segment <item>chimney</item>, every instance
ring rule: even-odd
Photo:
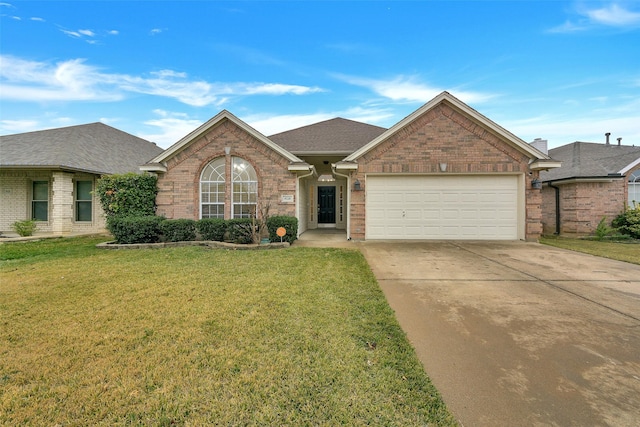
[[[610,144],[609,138],[611,134],[612,133],[608,132],[606,134],[605,132],[606,141],[606,145],[609,146]]]
[[[545,154],[548,154],[548,141],[540,138],[537,138],[532,142],[529,144]]]
[[[619,137],[617,138],[618,146],[621,146],[621,143],[622,137]]]

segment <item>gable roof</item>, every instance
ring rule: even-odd
[[[269,139],[289,151],[297,155],[332,154],[345,156],[352,153],[386,131],[385,128],[342,118],[335,118],[273,135]]]
[[[355,162],[359,158],[379,145],[409,124],[440,104],[445,103],[473,120],[534,160],[531,164],[531,169],[539,169],[556,168],[561,165],[550,157],[516,136],[467,105],[449,93],[444,91],[389,129],[344,159],[344,162]]]
[[[163,171],[165,168],[163,163],[175,154],[181,151],[213,127],[227,120],[231,122],[284,157],[292,163],[304,163],[303,161],[285,149],[276,144],[268,138],[226,110],[224,110],[191,132],[148,162],[147,166],[143,167],[143,170],[158,171]]]
[[[620,145],[608,145],[599,143],[583,142],[577,141],[566,145],[552,149],[549,152],[552,157],[563,162],[563,166],[558,169],[542,173],[540,178],[544,181],[552,181],[576,178],[609,178],[623,175],[631,169],[640,164],[640,147]]]
[[[133,172],[140,172],[138,167],[164,150],[153,143],[102,123],[99,122],[88,124],[2,136],[0,136],[0,168],[41,168],[88,172],[96,174],[107,174]]]

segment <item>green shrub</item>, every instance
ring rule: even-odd
[[[627,209],[612,221],[612,226],[616,228],[621,234],[627,235],[635,239],[640,239],[640,205],[633,208],[629,208]]]
[[[255,234],[253,230],[254,226],[254,221],[250,218],[234,218],[226,221],[227,225],[227,231],[229,234],[229,240],[235,243],[242,244],[246,244],[253,243],[253,238],[254,234]]]
[[[164,217],[156,216],[132,216],[126,217],[122,216],[114,216],[107,219],[107,227],[116,240],[116,243],[123,244],[146,243],[157,243],[160,239],[161,231],[160,226],[161,222],[165,220]]]
[[[188,241],[192,241],[196,239],[196,222],[191,219],[168,219],[160,222],[160,230],[163,236],[163,240],[171,242]]]
[[[134,217],[150,216],[155,215],[156,207],[155,201],[158,190],[157,187],[157,177],[149,174],[141,174],[130,173],[126,174],[119,174],[104,176],[97,182],[96,189],[96,193],[107,218],[115,216]]]
[[[196,226],[198,232],[203,240],[223,241],[225,233],[227,229],[227,223],[224,219],[214,218],[205,218],[197,221]]]
[[[596,238],[601,239],[603,239],[612,234],[615,230],[608,225],[606,220],[606,216],[605,215],[600,221],[597,227],[596,226],[595,234]]]
[[[280,237],[276,235],[276,230],[280,227],[284,227],[286,230],[286,235],[282,237],[282,241],[292,243],[297,239],[298,225],[298,219],[294,217],[290,216],[270,216],[267,221],[267,225],[269,232],[269,237],[272,242],[280,242]]]
[[[16,221],[11,225],[13,230],[21,236],[24,237],[33,235],[37,227],[36,220],[23,220],[21,221]]]

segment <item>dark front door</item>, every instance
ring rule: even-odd
[[[330,224],[335,223],[335,187],[331,186],[318,186],[318,224]]]

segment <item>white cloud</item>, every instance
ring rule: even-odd
[[[110,30],[106,33],[109,35],[119,35],[119,31],[117,30]]]
[[[81,100],[112,101],[121,99],[128,93],[138,93],[175,99],[185,104],[197,107],[209,105],[219,106],[227,102],[230,96],[269,95],[304,95],[321,91],[321,88],[277,83],[233,83],[209,82],[202,80],[190,80],[188,74],[171,70],[163,70],[151,73],[147,76],[135,76],[124,74],[112,74],[106,73],[80,59],[76,59],[53,63],[30,61],[10,56],[0,55],[0,88],[5,99],[29,101]]]
[[[0,120],[0,134],[6,135],[7,134],[21,133],[33,131],[42,129],[40,123],[36,120],[32,120],[24,119],[22,120]]]
[[[104,85],[103,75],[94,67],[86,65],[79,59],[64,61],[54,64],[24,60],[10,56],[0,55],[0,87],[3,98],[7,100],[34,101],[38,102],[45,101],[98,100],[110,101],[119,100],[123,97]]]
[[[164,110],[157,109],[153,112],[159,117],[144,122],[145,125],[157,128],[157,132],[137,134],[139,137],[156,143],[159,147],[167,148],[178,141],[201,125],[201,121],[189,118],[185,113],[168,112]]]
[[[31,17],[30,20],[40,22],[45,22],[45,19],[38,17]]]
[[[161,33],[165,30],[158,28],[153,28],[155,29],[150,30],[149,34],[152,35],[156,35]]]
[[[398,76],[388,80],[373,79],[340,75],[336,75],[336,77],[350,84],[365,87],[371,90],[379,95],[396,102],[413,102],[426,103],[444,90],[448,90],[456,97],[467,103],[477,103],[484,102],[496,96],[495,95],[469,91],[453,88],[449,89],[437,88],[421,82],[416,77],[410,76]]]
[[[255,83],[251,84],[238,85],[236,92],[243,95],[284,95],[288,94],[303,95],[312,93],[323,92],[324,90],[318,87],[310,87],[297,85],[293,85],[273,83]]]
[[[95,35],[95,33],[91,30],[85,29],[82,29],[78,30],[78,33],[85,36],[90,37],[94,37]]]
[[[609,26],[632,26],[640,24],[640,13],[628,10],[615,3],[613,3],[605,7],[598,9],[587,10],[583,13],[593,22]]]
[[[554,33],[572,33],[589,30],[600,27],[631,28],[640,27],[640,13],[621,6],[616,1],[605,6],[596,8],[588,8],[580,3],[574,12],[579,16],[574,19],[570,19],[561,25],[550,29],[549,32]]]

